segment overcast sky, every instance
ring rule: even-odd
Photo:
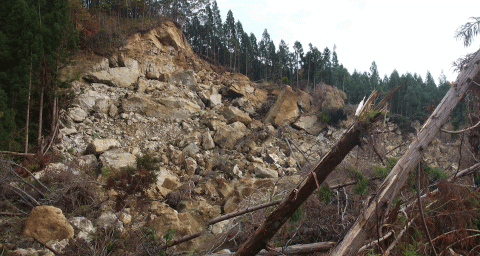
[[[408,72],[420,74],[424,80],[428,69],[437,82],[442,70],[449,81],[454,81],[457,75],[451,66],[452,61],[463,55],[474,51],[480,47],[480,35],[469,48],[464,48],[463,43],[454,38],[455,30],[461,25],[469,21],[469,17],[480,17],[480,0],[441,1],[419,0],[415,1],[405,0],[401,1],[359,0],[289,0],[216,0],[224,23],[228,10],[232,10],[235,20],[240,20],[245,31],[249,34],[253,32],[259,42],[265,27],[277,48],[282,38],[291,48],[296,40],[301,42],[306,53],[309,42],[321,51],[327,46],[331,51],[335,44],[339,62],[353,74],[354,69],[368,72],[372,62],[376,62],[381,78],[387,73],[388,77],[395,68],[401,75]]]

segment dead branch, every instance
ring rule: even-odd
[[[414,222],[415,218],[412,218],[412,220],[408,222],[404,228],[400,231],[398,235],[395,239],[390,245],[385,252],[384,255],[388,256],[395,247],[398,242],[402,237],[405,233],[406,231],[410,226]]]
[[[420,190],[421,190],[420,183],[420,172],[424,170],[420,161],[417,171],[416,192],[418,205],[423,226],[427,235],[428,240],[433,251],[435,255],[438,255],[436,251],[429,232],[425,219],[422,205],[421,201]]]
[[[374,117],[370,117],[365,113],[368,108],[364,108],[359,117],[341,137],[328,153],[326,153],[323,157],[315,166],[311,167],[309,173],[305,179],[299,183],[296,187],[280,204],[267,218],[263,224],[258,228],[253,236],[238,249],[235,255],[255,255],[262,249],[266,247],[267,241],[273,237],[273,236],[311,194],[317,188],[315,179],[312,173],[315,172],[319,182],[323,182],[334,169],[354,147],[360,144],[362,137],[373,122],[378,121],[383,114],[380,112],[374,113]],[[369,106],[375,97],[376,93],[375,90],[364,105]],[[378,105],[374,110],[381,111],[386,101],[382,105]]]
[[[480,234],[475,234],[477,235],[472,235],[462,239],[456,241],[445,248],[440,254],[440,255],[444,255],[445,252],[450,248],[456,244],[457,244],[465,240],[471,239],[472,238],[479,237],[480,235]]]
[[[360,252],[359,253],[364,251],[368,248],[372,247],[378,244],[378,243],[383,241],[387,239],[393,235],[395,234],[394,230],[390,230],[392,231],[387,232],[387,234],[386,234],[382,237],[367,244],[361,247],[358,252]]]
[[[32,173],[26,168],[12,161],[6,160],[0,160],[10,164],[15,165],[21,168],[25,171],[40,185],[46,190],[47,190],[49,189],[32,174],[34,173]]]
[[[433,139],[447,119],[453,109],[461,99],[469,87],[471,82],[480,71],[480,67],[478,63],[480,60],[480,52],[477,52],[472,62],[458,77],[456,82],[450,89],[426,122],[403,156],[397,163],[373,197],[363,214],[360,214],[355,223],[348,232],[340,243],[332,250],[331,255],[355,255],[364,242],[372,233],[371,227],[376,225],[375,221],[377,214],[375,210],[379,210],[378,216],[383,216],[398,193],[405,183],[411,170],[415,167],[420,160],[423,151]]]
[[[259,205],[252,207],[248,207],[242,210],[235,212],[230,213],[210,220],[208,223],[208,225],[212,225],[218,222],[225,220],[254,211],[261,209],[278,204],[282,201],[278,200],[276,201],[270,202]]]
[[[39,189],[29,182],[28,182],[24,179],[16,172],[10,167],[12,166],[8,166],[6,169],[11,173],[17,178],[27,185],[34,189],[36,191],[43,197],[45,197],[44,193],[41,191]]]
[[[466,132],[476,128],[480,125],[480,120],[479,122],[474,125],[475,126],[468,127],[468,128],[457,131],[451,131],[443,129],[441,129],[441,131],[446,133],[453,134],[458,134]]]
[[[310,164],[311,164],[310,160],[307,157],[303,151],[296,145],[294,141],[288,138],[286,139],[289,141],[291,141],[289,142],[295,146],[295,147],[302,155],[309,165]]]
[[[27,214],[19,213],[4,212],[0,212],[0,215],[9,216],[22,216]]]
[[[229,219],[248,213],[254,211],[265,208],[270,206],[275,205],[280,203],[280,199],[276,201],[270,202],[259,205],[252,207],[248,207],[239,211],[230,213],[216,218],[211,219],[207,224],[208,226]],[[172,246],[191,240],[200,236],[206,231],[204,230],[198,232],[178,238],[168,242],[168,245],[164,244],[159,247],[161,249],[165,249]]]
[[[349,186],[354,185],[358,184],[357,183],[357,181],[351,181],[346,183],[333,186],[330,186],[330,189],[335,190],[333,189],[338,189]],[[368,179],[369,183],[371,181],[382,179],[379,177],[375,177]]]
[[[17,156],[35,156],[35,154],[31,153],[22,153],[16,152],[4,151],[0,151],[0,154],[5,154]]]
[[[42,245],[49,250],[55,255],[59,255],[60,253],[50,246],[43,242],[39,240],[34,236],[33,235],[34,240]]]
[[[288,139],[285,140],[290,150],[291,154],[295,160],[300,171],[301,172],[303,172],[302,168],[300,164],[296,158],[294,154]]]

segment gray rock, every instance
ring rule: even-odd
[[[98,113],[102,113],[103,114],[108,113],[109,109],[111,104],[110,105],[110,100],[105,98],[99,98],[95,100],[95,105],[93,106],[93,110]]]
[[[239,122],[241,122],[247,125],[252,122],[252,120],[248,114],[241,110],[233,106],[229,106],[225,111],[224,115],[227,120],[228,123]]]
[[[244,136],[244,133],[228,125],[223,125],[225,126],[220,126],[217,130],[214,137],[214,142],[218,145],[225,148],[232,149],[233,149],[237,141]]]
[[[87,168],[97,168],[98,164],[98,161],[95,155],[91,154],[87,155],[86,155],[79,157],[79,166]]]
[[[81,231],[88,233],[94,233],[96,230],[93,225],[91,221],[84,217],[74,217],[70,219],[69,218],[69,222],[76,230]]]
[[[110,117],[114,118],[114,117],[118,115],[118,109],[116,105],[112,104],[113,105],[110,105],[108,113]]]
[[[103,97],[103,96],[98,93],[97,91],[90,90],[80,95],[79,95],[73,100],[73,104],[78,106],[87,111],[93,110],[93,106],[95,105],[96,100]]]
[[[112,68],[95,72],[91,72],[84,76],[84,79],[91,82],[103,83],[112,86],[123,88],[127,88],[130,86],[134,85],[137,81],[139,77],[139,70],[135,68],[121,67],[116,68]]]
[[[112,151],[106,151],[99,158],[103,166],[108,167],[110,167],[114,169],[119,169],[124,168],[129,166],[134,167],[136,166],[136,158],[133,154],[129,153]]]
[[[183,153],[187,156],[193,156],[199,152],[200,150],[198,146],[195,143],[191,143],[183,149]]]
[[[122,232],[124,231],[124,227],[122,223],[117,217],[115,214],[108,212],[110,213],[103,213],[96,221],[96,225],[98,228],[102,228],[106,230],[113,229]]]
[[[278,178],[278,174],[277,171],[273,170],[263,167],[258,166],[254,168],[255,175],[259,178]]]
[[[196,85],[197,83],[193,70],[186,70],[188,71],[183,71],[177,72],[173,74],[169,77],[168,82],[174,84],[174,85],[185,86],[186,88],[190,88]]]
[[[213,139],[209,131],[207,131],[202,134],[202,145],[204,150],[209,150],[214,148],[215,146],[214,140]]]
[[[81,108],[77,107],[73,107],[75,108],[70,108],[68,114],[75,122],[80,122],[84,121],[88,114]]]
[[[300,129],[306,130],[310,128],[314,125],[317,120],[317,116],[315,115],[302,115],[297,119],[295,123],[293,123],[293,127]]]
[[[96,154],[100,154],[108,150],[121,147],[120,146],[120,142],[114,139],[94,139],[90,146],[90,149]]]

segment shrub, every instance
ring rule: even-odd
[[[350,169],[350,177],[356,180],[358,182],[357,183],[353,190],[356,194],[365,194],[367,193],[368,179],[359,171],[353,166],[350,166],[349,171]]]
[[[157,175],[155,173],[156,166],[159,161],[159,159],[148,153],[143,156],[137,158],[137,168],[130,167],[123,169],[109,177],[105,186],[106,189],[115,189],[118,193],[116,204],[116,209],[119,210],[125,206],[126,200],[130,195],[136,196],[138,202],[147,197],[146,191],[156,182]]]
[[[375,174],[379,177],[383,179],[385,179],[393,168],[398,160],[398,159],[391,157],[393,158],[387,158],[385,161],[385,167],[378,166],[374,166]]]

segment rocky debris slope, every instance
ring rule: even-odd
[[[133,203],[120,211],[114,210],[111,203],[104,203],[96,220],[74,215],[69,221],[75,229],[75,239],[87,239],[97,229],[112,228],[124,233],[139,229],[144,225],[155,228],[158,237],[162,237],[174,228],[178,237],[202,230],[209,219],[235,211],[238,207],[273,197],[281,198],[283,193],[296,184],[302,176],[297,167],[307,162],[297,150],[292,154],[284,139],[289,137],[313,161],[320,158],[341,135],[349,121],[339,124],[338,128],[331,127],[320,118],[318,113],[329,106],[315,106],[312,96],[300,90],[294,90],[288,86],[274,90],[261,89],[243,75],[228,73],[197,57],[173,23],[165,22],[159,27],[149,32],[132,36],[125,45],[109,58],[103,58],[83,73],[82,78],[72,83],[75,98],[70,107],[61,112],[62,128],[58,136],[62,142],[53,147],[71,161],[77,162],[84,170],[98,170],[99,182],[105,181],[107,172],[136,165],[136,157],[148,152],[157,155],[161,160],[156,183],[147,193],[153,201],[147,210],[136,209]],[[403,149],[395,147],[404,140],[395,125],[387,126],[390,138],[381,144],[392,156],[398,156]],[[199,248],[208,238],[199,238],[178,246],[178,250]],[[211,226],[209,236],[220,234],[228,228],[229,220]],[[273,105],[267,105],[271,94],[277,95]],[[108,197],[114,198],[119,194],[115,191],[108,191]],[[339,91],[328,89],[334,97],[338,97]],[[71,226],[67,224],[70,228],[67,237],[72,237]],[[343,108],[343,101],[336,108]],[[331,99],[327,94],[324,101]],[[27,227],[24,234],[30,234]]]

